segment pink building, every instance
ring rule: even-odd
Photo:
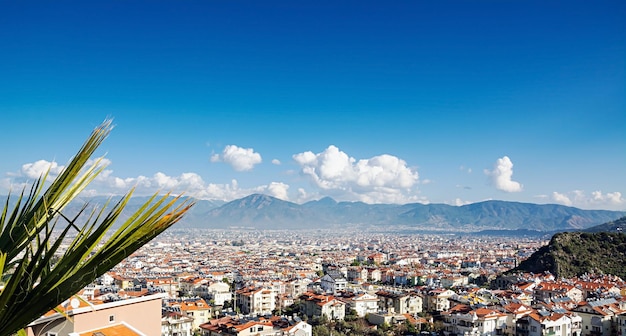
[[[124,335],[161,335],[161,312],[162,300],[166,294],[155,294],[124,300],[95,304],[87,304],[80,300],[73,298],[60,307],[65,311],[69,318],[53,310],[30,324],[27,330],[29,336],[39,335],[44,336],[80,336],[84,334],[91,335],[99,331],[115,329],[125,331]]]

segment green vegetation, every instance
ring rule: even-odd
[[[321,319],[312,322],[313,327],[312,331],[314,336],[327,336],[334,335],[332,336],[363,335],[386,335],[382,330],[371,329],[365,319],[361,318],[351,322],[343,321],[329,321]]]
[[[626,233],[626,217],[622,217],[614,221],[611,221],[607,223],[595,226],[584,230],[586,232],[619,232]]]
[[[112,227],[117,221],[132,195],[132,190],[107,210],[94,210],[81,219],[89,205],[84,205],[77,216],[69,219],[63,211],[105,168],[100,159],[91,162],[91,155],[108,135],[112,127],[110,121],[106,121],[96,129],[58,177],[48,185],[45,174],[33,184],[29,192],[22,190],[14,206],[10,206],[10,194],[0,214],[0,335],[26,334],[23,328],[63,302],[182,218],[193,203],[174,197],[154,195],[113,232]],[[66,249],[59,249],[63,242],[68,244]]]
[[[582,275],[586,273],[607,274],[615,275],[626,279],[626,240],[626,234],[613,232],[599,232],[595,233],[581,232],[565,232],[554,235],[548,245],[541,248],[509,273],[513,273],[518,271],[539,273],[549,271],[557,277],[563,277],[568,278]]]
[[[356,316],[356,312],[352,310],[349,316],[348,314],[345,320],[330,320],[325,316],[313,318],[309,322],[312,326],[312,330],[313,336],[346,336],[350,335],[361,336],[392,336],[415,335],[419,334],[420,330],[417,326],[413,325],[407,321],[406,322],[392,325],[386,323],[377,327],[368,323],[366,318]],[[427,324],[420,326],[426,330],[431,330],[432,326]]]

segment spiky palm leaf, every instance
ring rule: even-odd
[[[99,159],[90,165],[90,157],[112,130],[111,121],[107,120],[95,129],[82,147],[60,175],[44,190],[46,174],[35,182],[27,195],[23,190],[14,206],[10,206],[8,197],[0,215],[0,291],[0,335],[12,335],[25,327],[30,323],[66,300],[179,220],[194,203],[175,197],[154,195],[133,214],[115,231],[110,228],[120,217],[132,194],[132,189],[109,210],[92,211],[81,224],[77,223],[79,215],[73,219],[65,217],[63,210],[105,167]],[[76,233],[66,250],[60,251],[61,242],[70,235]],[[55,253],[63,253],[58,260],[54,260]],[[86,204],[78,215],[87,210]]]

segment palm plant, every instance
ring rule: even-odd
[[[89,205],[84,205],[74,218],[69,218],[63,213],[64,209],[105,168],[101,160],[89,161],[95,150],[109,134],[112,128],[111,121],[107,120],[95,129],[61,174],[44,189],[47,173],[33,183],[28,193],[25,189],[17,196],[15,205],[10,205],[10,194],[0,214],[0,302],[0,335],[25,334],[24,329],[27,325],[66,300],[179,220],[193,204],[191,200],[174,197],[154,195],[116,229],[112,229],[112,225],[117,222],[132,194],[132,189],[117,202],[111,202],[101,209],[87,211]],[[68,247],[60,248],[65,238]]]

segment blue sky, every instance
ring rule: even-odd
[[[298,203],[327,196],[342,200],[376,203],[434,203],[463,204],[491,199],[538,203],[559,203],[587,209],[626,210],[626,3],[622,1],[483,1],[398,1],[394,3],[366,1],[153,1],[59,2],[31,4],[2,2],[0,15],[0,110],[2,117],[0,175],[0,194],[18,190],[51,164],[57,173],[82,143],[91,130],[108,117],[114,118],[115,129],[100,150],[110,164],[105,174],[91,186],[90,194],[113,195],[135,186],[139,194],[163,190],[184,191],[198,198],[232,200],[258,191]]]

